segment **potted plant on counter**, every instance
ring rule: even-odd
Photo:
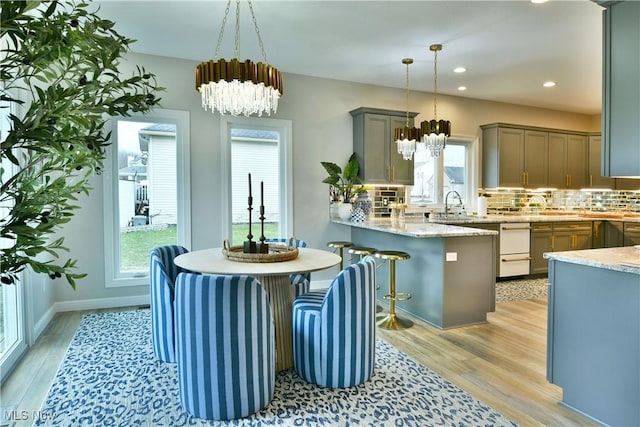
[[[354,152],[350,157],[346,165],[342,168],[335,163],[331,162],[320,162],[329,175],[322,182],[330,185],[330,200],[333,209],[337,209],[338,216],[345,221],[350,219],[352,208],[351,203],[358,194],[366,191],[365,187],[358,176],[359,168],[359,163]]]

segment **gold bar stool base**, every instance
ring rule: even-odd
[[[339,271],[342,271],[344,267],[343,262],[343,252],[344,248],[348,248],[354,245],[353,244],[352,242],[344,241],[329,241],[331,242],[327,242],[327,246],[338,250],[339,255],[341,259],[339,263]]]
[[[414,322],[408,319],[401,318],[396,315],[395,305],[396,301],[405,301],[411,298],[411,294],[407,292],[396,292],[395,273],[395,262],[410,259],[409,253],[398,251],[379,251],[373,254],[375,257],[388,260],[389,264],[389,293],[383,297],[389,301],[389,314],[376,321],[379,328],[390,330],[400,330],[409,328],[413,326]]]
[[[413,326],[414,322],[408,319],[402,318],[397,317],[395,313],[393,314],[388,314],[376,322],[378,327],[382,329],[391,330],[400,330],[407,329]]]

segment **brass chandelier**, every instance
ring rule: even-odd
[[[421,126],[422,140],[426,145],[433,157],[438,157],[443,149],[446,147],[447,138],[451,135],[451,122],[444,120],[438,120],[437,115],[437,93],[438,89],[437,82],[437,53],[442,50],[442,44],[432,44],[429,49],[434,52],[435,59],[434,62],[434,119],[421,122]]]
[[[402,155],[404,160],[411,160],[416,150],[416,140],[420,140],[421,134],[420,129],[413,127],[409,127],[409,65],[413,63],[413,58],[403,58],[402,63],[406,65],[406,122],[404,128],[394,128],[394,139],[396,143],[398,153]]]
[[[251,0],[247,1],[262,54],[263,62],[254,62],[248,59],[240,62],[240,0],[236,0],[235,47],[235,57],[229,61],[218,57],[232,0],[228,0],[213,59],[198,65],[195,72],[196,90],[201,93],[203,109],[216,113],[249,116],[255,114],[261,117],[263,113],[269,114],[277,112],[278,101],[283,92],[283,82],[282,73],[268,63],[252,5]]]

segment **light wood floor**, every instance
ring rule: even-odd
[[[546,298],[541,299],[499,303],[496,312],[489,314],[489,323],[443,331],[418,321],[412,328],[402,331],[387,331],[378,329],[378,336],[382,338],[515,422],[522,426],[593,426],[597,425],[588,419],[560,405],[561,389],[546,382]],[[53,378],[84,312],[58,313],[40,338],[1,388],[1,406],[5,407],[15,405],[18,410],[37,411],[45,397]],[[32,420],[15,425],[31,425]]]

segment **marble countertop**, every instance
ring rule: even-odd
[[[476,216],[456,217],[444,219],[437,218],[434,222],[440,224],[458,224],[471,223],[497,223],[520,222],[527,222],[531,223],[538,222],[552,222],[575,221],[589,221],[606,220],[615,221],[640,222],[640,216],[618,216],[610,214],[596,214],[591,215],[585,214],[572,214],[553,215],[549,214],[539,215],[498,215],[492,214],[481,217]]]
[[[354,222],[331,218],[331,222],[350,226],[402,235],[419,238],[450,237],[482,236],[491,235],[498,235],[497,231],[478,229],[446,224],[433,223],[414,219],[399,220],[395,221],[388,218],[373,219],[363,222]]]
[[[607,269],[636,274],[640,275],[640,245],[634,246],[583,250],[559,252],[550,252],[543,255],[547,259],[560,261]]]

